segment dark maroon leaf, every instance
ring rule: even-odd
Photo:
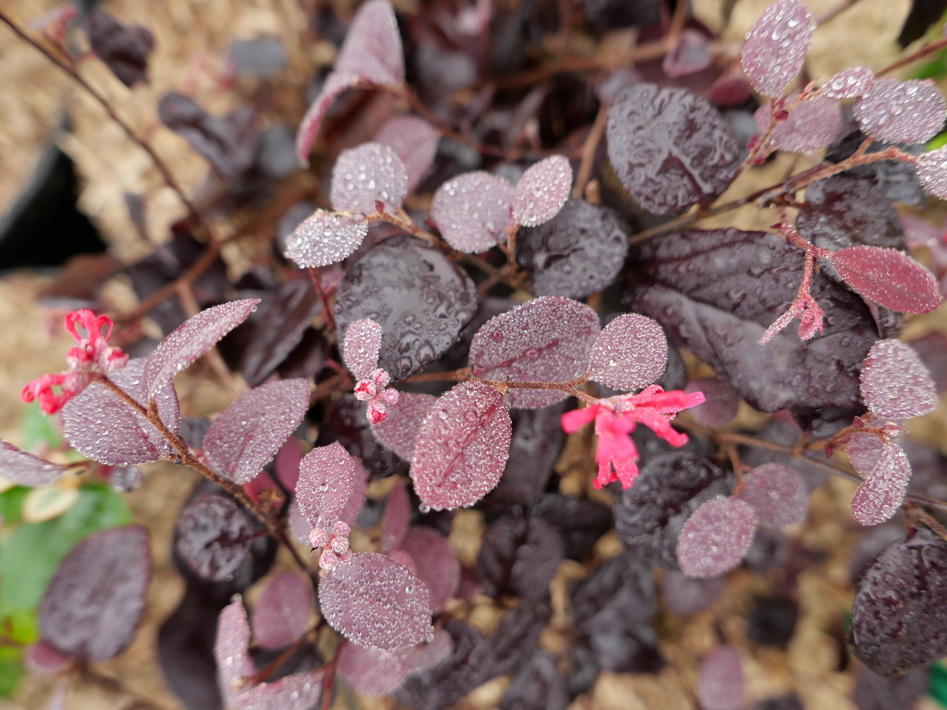
[[[41,458],[28,453],[5,441],[0,440],[0,475],[17,484],[31,487],[48,485],[58,480],[68,471],[67,467],[49,462]]]
[[[779,96],[802,69],[816,24],[813,18],[799,0],[778,0],[767,8],[757,20],[747,35],[741,57],[743,69],[758,91],[767,96]]]
[[[227,59],[232,64],[234,73],[239,77],[248,77],[269,78],[277,75],[285,69],[288,61],[286,50],[280,37],[264,36],[251,39],[237,40],[231,43],[227,50]]]
[[[152,569],[148,531],[138,525],[110,529],[91,535],[77,545],[64,559],[50,582],[39,608],[39,627],[43,639],[61,651],[82,659],[93,661],[105,661],[119,654],[131,642],[145,609],[145,596]]]
[[[751,642],[764,646],[786,648],[793,636],[799,615],[799,604],[789,596],[776,595],[755,597],[752,608],[747,616],[746,636]]]
[[[478,661],[484,669],[484,680],[512,672],[536,651],[540,635],[551,619],[552,611],[549,594],[526,603],[521,603],[503,616],[486,645],[480,649]]]
[[[634,486],[624,491],[613,507],[617,534],[624,544],[642,558],[667,569],[678,569],[676,550],[681,529],[692,513],[705,501],[719,495],[727,495],[730,491],[728,476],[708,459],[688,452],[674,452],[650,459],[644,464]]]
[[[871,181],[884,191],[890,200],[920,207],[924,204],[926,197],[919,182],[916,165],[900,160],[875,161],[848,170],[840,175]],[[838,163],[852,156],[868,136],[859,131],[853,119],[849,124],[849,132],[826,150],[825,159],[833,163]],[[920,155],[924,152],[921,145],[913,145],[898,144],[894,146],[909,154]],[[891,147],[892,144],[876,141],[869,145],[868,151],[872,152]]]
[[[738,499],[719,496],[702,504],[687,520],[680,534],[677,550],[678,562],[682,572],[691,577],[710,577],[718,575],[738,566],[753,540],[757,523],[755,511],[747,502]]]
[[[922,143],[929,140],[938,133],[943,125],[947,111],[944,98],[932,80],[914,80],[904,81],[892,78],[883,78],[875,81],[865,94],[854,103],[854,114],[862,130],[868,135],[877,140],[908,143]]]
[[[941,355],[947,351],[947,336],[937,331],[932,331],[920,337],[910,340],[909,344],[924,364],[934,382],[938,396],[947,391],[947,361]]]
[[[168,128],[186,140],[196,152],[206,159],[214,170],[223,178],[229,180],[235,180],[245,166],[241,160],[240,141],[233,128],[227,121],[210,115],[192,98],[176,92],[169,92],[163,96],[158,105],[158,117]]]
[[[764,330],[795,300],[802,273],[802,254],[771,235],[732,229],[673,233],[643,245],[628,280],[627,309],[656,318],[665,330],[684,341],[695,354],[735,387],[750,405],[766,413],[789,407],[797,411],[837,407],[854,412],[861,408],[857,374],[866,353],[877,337],[875,323],[863,301],[824,275],[816,274],[809,292],[825,311],[823,335],[803,343],[791,329],[776,335],[765,347],[757,344]]]
[[[895,708],[916,708],[922,697],[927,694],[932,674],[927,668],[920,668],[900,676],[886,677],[875,673],[868,668],[860,667],[856,672],[852,698],[857,710],[887,710]]]
[[[857,585],[852,612],[852,622],[847,638],[855,656],[875,672],[884,675],[894,675],[947,656],[947,543],[926,529],[917,529],[913,535],[887,546],[871,564]]]
[[[93,9],[86,16],[86,30],[92,51],[102,60],[122,83],[129,87],[139,82],[148,83],[147,73],[149,56],[154,47],[154,35],[146,28],[137,24],[126,25],[102,10]]]
[[[806,200],[797,216],[796,226],[801,234],[819,247],[836,250],[861,244],[871,246],[896,248],[901,249],[905,247],[904,231],[897,211],[881,189],[868,181],[842,176],[834,176],[810,185],[806,191]]]
[[[539,518],[526,518],[519,514],[509,513],[493,522],[485,534],[477,559],[477,574],[485,592],[494,598],[502,594],[512,594],[522,598],[524,602],[539,599],[549,593],[549,586],[563,557],[562,541],[552,526]]]
[[[625,230],[612,211],[581,200],[568,200],[556,216],[544,224],[532,229],[520,229],[517,238],[517,256],[520,264],[530,272],[531,290],[538,296],[562,296],[572,298],[583,298],[608,286],[617,276],[628,250],[628,237]]]
[[[650,566],[630,549],[609,560],[594,570],[590,576],[576,588],[572,596],[573,619],[577,629],[588,637],[611,630],[628,629],[649,623],[655,612],[656,592]]]
[[[413,374],[440,356],[449,348],[476,310],[476,294],[473,282],[456,264],[435,247],[407,235],[398,235],[387,239],[369,250],[349,268],[338,290],[335,311],[339,328],[343,331],[356,320],[367,318],[375,321],[381,326],[383,335],[379,364],[396,381]]]
[[[580,561],[591,551],[598,540],[611,529],[613,522],[610,510],[604,505],[591,500],[556,494],[547,494],[532,510],[533,516],[540,518],[556,528],[563,543],[564,556],[574,560]]]
[[[287,646],[300,637],[306,632],[314,602],[311,584],[296,574],[284,571],[272,578],[254,608],[251,620],[254,640],[264,649],[276,650]]]
[[[319,604],[326,621],[345,637],[358,644],[391,652],[433,639],[429,591],[425,585],[408,569],[377,553],[355,554],[350,561],[336,566],[323,578],[319,586]]]
[[[664,608],[673,613],[683,615],[690,615],[709,608],[714,604],[721,593],[726,583],[726,577],[696,578],[688,577],[679,571],[671,570],[666,570],[662,576],[661,600]]]
[[[572,170],[568,160],[563,156],[551,156],[540,161],[527,169],[515,187],[512,205],[512,218],[516,224],[531,227],[536,227],[554,218],[569,197],[572,185]]]
[[[744,490],[741,498],[753,508],[760,523],[778,527],[805,521],[808,508],[808,490],[804,479],[796,470],[784,464],[776,463],[767,463],[753,469],[743,477]]]
[[[564,678],[554,657],[546,650],[538,650],[530,656],[527,662],[513,679],[499,706],[500,710],[565,710],[568,704],[569,698]]]
[[[623,27],[648,27],[659,22],[661,10],[660,2],[653,0],[583,0],[585,13],[590,22],[602,30],[610,30]]]
[[[509,454],[512,426],[505,398],[493,386],[474,381],[458,384],[439,399],[426,418],[418,435],[411,464],[411,475],[415,490],[422,503],[436,510],[452,509],[472,505],[494,488],[502,475]]]
[[[667,54],[662,62],[662,69],[667,76],[674,78],[696,73],[708,67],[711,61],[708,37],[701,32],[691,29],[684,29],[676,46]]]
[[[839,275],[851,288],[864,297],[893,310],[906,313],[926,313],[936,308],[942,299],[937,281],[929,271],[912,258],[897,250],[866,246],[857,246],[832,253],[828,259]]]
[[[740,402],[740,394],[728,382],[716,377],[705,377],[692,380],[686,386],[686,393],[701,392],[705,395],[705,402],[689,410],[690,414],[698,424],[707,427],[718,427],[732,420],[738,413]]]
[[[706,710],[734,710],[744,705],[745,679],[741,658],[737,650],[730,646],[719,646],[711,651],[702,659],[698,677],[697,693],[702,708]]]
[[[623,91],[608,110],[607,145],[609,159],[623,187],[646,211],[659,216],[672,216],[683,212],[696,203],[714,201],[734,179],[740,160],[740,148],[728,124],[710,103],[683,89],[659,87],[647,84],[639,84]]]
[[[201,579],[216,582],[228,579],[243,565],[249,553],[250,546],[260,533],[260,525],[231,498],[221,493],[210,492],[199,495],[182,510],[175,531],[175,551],[186,563],[191,571]]]

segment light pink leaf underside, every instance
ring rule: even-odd
[[[880,453],[869,470],[855,466],[864,481],[856,491],[851,504],[852,513],[855,520],[864,526],[876,525],[890,519],[898,510],[905,496],[912,471],[909,460],[902,449],[894,443],[883,445]],[[863,455],[858,463],[863,466],[868,457]]]
[[[803,102],[791,111],[786,119],[778,124],[770,137],[770,144],[773,148],[791,152],[809,152],[827,147],[842,135],[845,127],[840,104],[837,100],[818,97]],[[760,107],[753,116],[761,131],[766,129],[771,118],[772,104],[768,103]]]
[[[506,241],[506,231],[510,223],[514,189],[507,181],[483,171],[475,171],[458,176],[442,184],[435,193],[431,207],[431,219],[447,242],[457,250],[469,253],[485,251],[499,243]]]
[[[311,450],[303,459],[300,466],[300,475],[297,482],[296,495],[300,509],[311,528],[320,530],[328,536],[354,489],[356,480],[356,461],[337,441],[327,446],[317,447]]]
[[[253,636],[257,644],[268,650],[276,650],[286,647],[307,632],[310,613],[313,608],[314,599],[311,585],[296,574],[283,571],[271,579],[253,610],[251,620]]]
[[[668,347],[663,329],[653,320],[640,314],[626,314],[613,319],[599,334],[594,343],[590,357],[588,373],[592,380],[622,391],[638,390],[652,383],[662,375],[667,365]]]
[[[755,468],[743,477],[744,489],[741,499],[752,506],[760,523],[777,527],[803,522],[806,517],[808,506],[808,489],[805,481],[797,471],[791,467],[781,463],[766,463]]]
[[[243,686],[244,679],[253,673],[253,663],[247,651],[250,637],[250,629],[246,613],[241,600],[238,594],[231,603],[222,610],[218,619],[217,630],[214,648],[214,654],[217,666],[218,684],[227,706],[234,703]]]
[[[344,42],[341,47],[334,66],[335,71],[343,74],[354,75],[379,85],[399,85],[404,82],[405,72],[403,48],[393,8],[387,0],[371,0],[362,5],[355,14]]]
[[[737,650],[730,646],[720,646],[710,651],[701,662],[698,678],[698,697],[703,710],[735,710],[744,706],[745,684],[745,676],[740,656]]]
[[[359,76],[352,74],[345,74],[334,71],[327,76],[317,97],[309,107],[301,122],[297,133],[295,150],[298,160],[303,167],[308,167],[308,157],[314,143],[320,131],[322,122],[331,104],[346,90],[359,85]]]
[[[375,142],[389,146],[400,158],[406,169],[408,178],[407,189],[409,193],[414,191],[433,161],[438,147],[439,137],[437,130],[428,122],[416,116],[405,115],[392,118],[381,127],[374,137]]]
[[[865,93],[873,83],[875,76],[873,71],[863,66],[857,66],[842,71],[835,75],[822,87],[821,92],[826,97],[840,100],[858,97]]]
[[[31,454],[5,441],[0,440],[0,476],[21,485],[34,487],[48,485],[58,480],[69,470],[67,467],[52,463]]]
[[[686,521],[681,531],[677,548],[678,561],[682,572],[691,577],[712,577],[723,573],[738,565],[752,542],[756,528],[756,517],[753,508],[745,501],[733,498],[719,496],[702,504]]]
[[[393,213],[399,210],[407,192],[408,173],[404,165],[393,149],[386,145],[370,142],[344,151],[339,155],[333,168],[330,192],[330,200],[335,210],[372,214],[376,212],[377,203],[381,203],[385,212]]]
[[[573,173],[567,157],[557,155],[546,158],[536,163],[527,169],[515,187],[512,208],[513,220],[521,226],[534,227],[544,223],[556,216],[569,197],[572,185]]]
[[[342,261],[355,252],[363,242],[368,233],[368,222],[362,218],[345,213],[335,213],[319,209],[302,221],[286,239],[284,251],[284,255],[302,268],[312,268],[328,266]]]
[[[401,392],[397,403],[389,409],[388,417],[383,421],[372,426],[372,431],[379,442],[409,462],[413,456],[415,444],[422,424],[436,402],[436,398],[429,394]]]
[[[935,309],[942,301],[937,281],[929,271],[912,258],[896,250],[867,246],[857,246],[833,252],[827,257],[840,276],[851,288],[864,297],[893,310],[906,313],[925,313]]]
[[[382,330],[377,322],[367,319],[362,319],[354,322],[346,329],[342,347],[342,353],[343,362],[356,379],[365,379],[378,367],[378,359],[382,337]]]
[[[856,101],[853,108],[855,117],[864,133],[877,140],[898,143],[923,143],[935,136],[943,126],[947,110],[943,96],[931,80],[915,80],[903,81],[891,78],[877,79],[861,98]]]
[[[269,683],[265,682],[253,687],[239,695],[235,704],[235,710],[308,710],[317,706],[322,694],[323,670],[312,671],[290,675]]]
[[[947,146],[925,153],[918,157],[917,167],[919,182],[927,192],[943,200],[947,200]]]
[[[459,562],[446,537],[432,528],[424,526],[411,526],[399,547],[413,558],[416,575],[428,586],[431,596],[431,606],[434,613],[440,612],[457,590],[460,582],[461,571]]]
[[[936,386],[927,369],[912,346],[895,339],[884,339],[876,342],[866,355],[864,367],[860,375],[861,394],[870,411],[883,419],[902,420],[922,416],[932,411],[937,406],[938,398]]]
[[[764,11],[748,33],[742,52],[742,65],[749,79],[760,93],[773,97],[780,95],[801,70],[810,44],[816,22],[799,0],[777,0]]]
[[[406,485],[400,481],[392,490],[387,500],[380,538],[380,547],[383,553],[388,553],[400,546],[410,526],[411,510],[410,501]]]
[[[351,643],[344,644],[339,652],[337,669],[359,693],[374,696],[385,695],[396,689],[409,676],[434,667],[450,655],[453,645],[450,635],[442,629],[437,629],[431,642],[421,646],[416,646],[391,652],[385,652]]]

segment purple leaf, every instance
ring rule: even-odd
[[[169,92],[163,96],[158,105],[158,118],[171,130],[186,140],[194,150],[208,161],[213,169],[224,179],[235,180],[248,165],[253,156],[243,149],[248,142],[241,128],[246,128],[247,132],[253,132],[252,125],[237,127],[227,120],[210,115],[192,98],[176,92]],[[240,113],[237,118],[244,118]],[[248,117],[252,122],[252,114]]]
[[[263,648],[269,650],[278,650],[289,645],[299,638],[307,631],[310,614],[313,608],[314,599],[311,585],[296,574],[289,572],[281,572],[271,579],[253,610],[252,619],[252,627],[254,639]]]
[[[672,78],[685,76],[696,73],[708,67],[711,61],[708,37],[703,33],[693,29],[684,29],[681,34],[677,46],[667,53],[662,63],[662,69],[665,75]]]
[[[0,439],[0,476],[19,485],[34,487],[48,485],[60,479],[69,469],[64,466],[52,463],[29,453],[7,442]]]
[[[439,399],[423,423],[416,444],[410,472],[417,494],[424,504],[436,510],[451,509],[472,505],[494,488],[501,477],[508,457],[512,431],[511,419],[504,397],[492,386],[479,382],[465,382],[457,385]]]
[[[240,694],[236,699],[234,706],[235,710],[272,710],[277,707],[281,710],[310,710],[318,705],[322,692],[323,670],[319,670],[290,675],[272,682],[262,683]]]
[[[943,125],[947,111],[944,98],[932,80],[915,80],[903,81],[891,78],[876,80],[863,96],[854,103],[854,114],[863,132],[876,140],[910,144],[926,142],[938,133]]]
[[[343,362],[356,379],[365,379],[378,367],[378,358],[382,337],[381,327],[374,320],[362,319],[354,322],[346,328],[341,350]]]
[[[756,89],[766,96],[778,97],[798,74],[802,68],[816,24],[813,18],[799,0],[777,0],[766,9],[755,23],[747,35],[741,58],[743,68]]]
[[[622,186],[646,211],[658,216],[674,216],[684,212],[696,203],[712,201],[721,195],[735,178],[740,161],[740,148],[729,124],[709,102],[681,88],[661,88],[648,84],[638,84],[622,92],[609,109],[606,131],[608,157]]]
[[[405,460],[410,461],[414,454],[415,444],[422,424],[436,403],[436,399],[433,395],[405,392],[401,392],[397,403],[390,408],[388,417],[383,421],[372,426],[372,431],[379,442]]]
[[[430,596],[427,587],[408,569],[377,553],[355,554],[350,561],[336,566],[322,580],[319,586],[319,603],[326,621],[343,636],[358,644],[386,651],[393,651],[433,640],[433,630],[431,622]]]
[[[867,246],[857,246],[834,252],[826,257],[844,281],[860,295],[890,309],[905,313],[926,313],[938,307],[941,301],[941,297],[937,281],[930,272],[916,261],[900,251]]]
[[[401,160],[407,170],[407,193],[413,192],[434,160],[439,140],[438,132],[430,123],[418,117],[409,115],[395,117],[386,122],[374,136],[374,142],[390,147]]]
[[[904,499],[911,474],[910,462],[902,449],[894,443],[884,444],[879,455],[869,470],[863,467],[869,458],[865,453],[858,460],[857,470],[864,480],[856,491],[851,504],[852,513],[855,520],[864,526],[877,525],[891,518],[899,509]],[[857,461],[853,456],[853,464]]]
[[[399,210],[407,192],[408,173],[404,165],[393,149],[386,145],[369,142],[342,152],[338,157],[333,169],[330,193],[330,199],[334,209],[351,211],[357,213],[371,214],[381,211],[395,213]]]
[[[941,199],[947,200],[947,146],[922,154],[917,161],[917,171],[919,180],[925,191]]]
[[[386,695],[396,689],[408,676],[436,666],[450,655],[452,648],[450,636],[441,629],[437,629],[431,642],[423,646],[406,648],[390,652],[382,651],[351,643],[344,644],[339,652],[337,669],[359,693],[372,696]]]
[[[175,552],[195,575],[205,581],[218,582],[230,579],[241,567],[248,557],[250,546],[260,536],[260,527],[253,517],[230,497],[220,492],[208,492],[197,496],[181,511],[175,530]]]
[[[869,410],[876,415],[885,419],[901,420],[922,416],[934,410],[938,400],[936,387],[926,367],[910,345],[894,339],[886,339],[875,343],[866,357],[864,367],[860,376],[862,395]]]
[[[126,25],[102,10],[94,9],[86,17],[86,29],[91,49],[123,84],[130,87],[139,82],[148,83],[147,72],[149,56],[154,47],[154,35],[146,28],[138,24]]]
[[[797,215],[796,224],[799,233],[817,246],[833,251],[857,245],[865,245],[878,247],[905,248],[904,230],[897,210],[881,188],[867,180],[844,176],[833,176],[813,183],[806,190],[806,200]]]
[[[236,595],[233,601],[221,611],[218,621],[214,652],[217,665],[218,683],[227,706],[232,706],[243,688],[245,679],[254,673],[254,669],[250,656],[247,650],[250,637],[250,629],[246,613],[240,596]]]
[[[319,133],[322,121],[331,104],[345,91],[358,85],[360,77],[353,74],[345,74],[334,71],[327,76],[317,97],[309,107],[300,124],[296,139],[296,154],[300,164],[304,167],[308,166],[308,156]]]
[[[708,609],[713,606],[726,585],[726,578],[722,576],[706,578],[691,578],[676,570],[666,570],[662,576],[661,602],[664,608],[672,613],[682,615],[690,615]]]
[[[251,481],[276,454],[300,423],[309,407],[309,385],[307,380],[295,379],[270,382],[246,393],[219,415],[205,435],[203,447],[211,466],[228,478],[241,485]]]
[[[553,526],[540,518],[534,517],[527,518],[517,512],[509,512],[493,521],[484,535],[477,558],[476,572],[486,594],[495,598],[503,594],[511,594],[522,598],[523,602],[534,602],[546,596],[564,554],[562,540]]]
[[[870,69],[863,66],[857,66],[841,71],[824,84],[820,91],[824,97],[840,100],[859,97],[865,93],[871,86],[875,79],[875,73]]]
[[[803,102],[791,111],[786,119],[778,123],[770,138],[769,145],[776,149],[792,152],[807,152],[826,148],[842,135],[845,127],[840,104],[837,100],[826,98],[816,97]],[[765,130],[771,118],[772,102],[761,106],[753,115],[760,132]],[[789,97],[786,102],[792,101],[793,97]]]
[[[705,710],[736,710],[744,706],[745,678],[741,659],[737,650],[730,646],[719,646],[708,653],[702,660],[699,672],[697,692],[701,707]]]
[[[753,508],[743,500],[719,496],[702,504],[688,519],[681,531],[676,554],[683,573],[692,577],[712,577],[723,573],[738,565],[749,548],[756,530],[756,516]]]
[[[362,5],[354,15],[348,33],[335,61],[335,73],[354,75],[376,84],[385,85],[399,85],[404,82],[405,74],[403,49],[392,5],[386,0],[371,0]]]
[[[110,465],[127,465],[155,461],[174,452],[171,443],[144,417],[104,385],[95,382],[68,402],[62,410],[64,435],[73,447],[93,460]],[[132,360],[123,368],[110,375],[111,380],[143,406],[148,406],[143,374],[147,369],[147,360],[137,358]],[[172,383],[165,381],[158,389],[155,397],[160,418],[172,433],[178,433],[180,426],[180,411],[177,396]]]
[[[245,320],[260,301],[259,299],[243,299],[208,308],[189,319],[162,340],[145,362],[143,377],[145,387],[144,399],[149,400],[172,379],[174,375],[195,361],[234,328]]]
[[[612,388],[624,391],[639,390],[657,380],[666,369],[668,354],[668,345],[663,330],[653,319],[637,314],[626,314],[613,319],[601,332],[595,340],[590,357],[588,371],[590,379]]]
[[[690,414],[698,424],[707,427],[718,427],[732,420],[737,415],[741,399],[738,391],[729,383],[722,379],[715,377],[695,378],[688,382],[685,391],[689,393],[696,392],[704,392],[706,402],[688,410]]]
[[[459,562],[446,537],[432,528],[423,526],[411,526],[398,548],[412,557],[416,574],[427,586],[430,592],[430,600],[432,612],[437,613],[442,611],[448,600],[453,597],[459,586],[461,570]]]
[[[410,525],[411,519],[411,505],[406,486],[403,482],[399,481],[392,490],[387,499],[380,538],[380,548],[385,554],[400,547]]]
[[[586,371],[594,342],[599,333],[598,316],[590,307],[575,301],[559,297],[542,297],[521,305],[493,318],[478,330],[470,345],[469,365],[473,374],[479,378],[510,381],[551,382],[568,382],[583,375]],[[507,393],[514,407],[537,408],[553,404],[568,396],[564,391],[512,389]]]
[[[808,489],[805,481],[797,471],[788,465],[777,463],[767,463],[755,468],[743,477],[744,490],[741,498],[753,508],[760,523],[776,527],[805,522],[808,506]]]
[[[152,570],[148,531],[138,525],[114,528],[93,534],[75,546],[64,559],[50,582],[39,608],[39,625],[42,638],[60,651],[81,659],[99,662],[115,657],[131,642],[144,613],[146,593]]]
[[[287,238],[285,244],[284,255],[302,268],[312,268],[326,266],[340,262],[355,252],[368,234],[368,224],[363,218],[343,213],[334,213],[319,209],[300,223]]]
[[[336,522],[354,489],[356,481],[356,460],[337,442],[327,446],[317,447],[311,450],[303,459],[300,465],[300,474],[296,488],[296,495],[300,509],[314,531],[318,531],[328,539]]]
[[[470,253],[485,251],[499,243],[506,241],[506,231],[512,219],[511,212],[515,190],[507,181],[483,171],[462,174],[444,183],[435,192],[430,212],[432,220],[448,244],[460,251]]]
[[[515,223],[522,226],[535,227],[546,222],[555,217],[569,197],[573,176],[571,166],[567,158],[559,155],[546,158],[528,168],[515,187],[512,205],[512,216]]]

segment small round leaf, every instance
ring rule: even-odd
[[[540,161],[526,170],[515,188],[512,206],[512,215],[515,222],[521,226],[535,227],[554,218],[569,197],[573,176],[570,162],[563,156],[551,156]]]
[[[667,367],[668,349],[666,337],[660,325],[650,318],[636,314],[626,314],[613,319],[601,332],[596,339],[590,356],[588,372],[591,379],[621,391],[638,390],[656,381]]]
[[[514,188],[507,181],[483,171],[477,171],[460,175],[442,184],[435,193],[431,207],[431,219],[447,242],[457,250],[469,253],[484,252],[504,240],[511,218],[511,207],[514,197]]]
[[[399,210],[407,192],[408,173],[403,163],[390,146],[370,142],[341,152],[334,166],[330,191],[330,200],[335,210],[372,214],[378,211],[395,212]]]
[[[743,68],[756,89],[766,96],[778,97],[801,70],[807,53],[816,24],[813,18],[799,0],[777,0],[766,9],[754,24],[746,38],[741,57]]]
[[[688,519],[681,531],[677,549],[677,555],[681,570],[689,577],[712,577],[723,573],[737,566],[752,543],[756,528],[756,516],[753,508],[746,501],[719,496],[702,504]]]

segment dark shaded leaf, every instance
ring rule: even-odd
[[[147,73],[149,56],[154,47],[154,35],[146,28],[137,24],[126,25],[102,10],[93,9],[86,16],[86,30],[92,51],[102,60],[122,83],[129,87],[138,82],[148,83]]]
[[[746,636],[751,642],[764,646],[786,648],[791,640],[794,632],[799,614],[799,604],[789,596],[765,596],[756,598],[747,618]]]
[[[947,9],[947,2],[943,0],[912,0],[910,10],[905,20],[897,40],[902,49],[923,36],[931,26],[939,22]]]
[[[248,558],[251,543],[260,535],[261,527],[250,515],[231,498],[223,493],[209,492],[197,496],[182,510],[175,529],[175,552],[199,579],[214,582],[229,580]]]
[[[633,551],[626,551],[608,561],[593,571],[589,577],[575,589],[572,595],[573,620],[577,629],[588,637],[634,629],[648,624],[655,613],[656,591],[650,567]]]
[[[268,78],[276,75],[285,69],[287,62],[287,53],[282,41],[278,36],[267,36],[250,39],[233,41],[227,49],[227,58],[232,64],[235,74],[239,77],[251,77]]]
[[[545,650],[538,650],[532,654],[527,662],[515,676],[500,703],[500,710],[565,710],[568,704],[569,698],[564,678],[557,665],[555,658]]]
[[[235,180],[246,166],[241,154],[242,141],[236,132],[235,127],[225,120],[210,115],[193,99],[177,92],[169,92],[163,96],[158,105],[158,117],[168,128],[186,140],[196,152],[206,159],[217,173],[226,180]]]
[[[715,602],[723,590],[726,583],[725,577],[701,578],[689,578],[680,571],[666,570],[662,576],[661,601],[665,609],[675,614],[688,615],[710,608]]]
[[[579,561],[592,550],[598,539],[611,529],[613,521],[610,509],[606,506],[591,500],[556,494],[548,494],[532,508],[532,514],[556,528],[562,540],[564,556]]]
[[[310,613],[314,602],[312,587],[308,580],[304,580],[297,574],[283,571],[272,578],[253,609],[251,621],[254,640],[264,649],[277,650],[287,646],[300,637],[307,631]]]
[[[508,513],[492,523],[485,533],[477,559],[477,575],[486,593],[494,598],[502,594],[510,594],[520,597],[524,602],[538,599],[547,595],[550,584],[563,557],[563,544],[554,528],[546,522],[538,518],[525,518],[520,514]]]
[[[927,669],[917,669],[901,676],[887,677],[877,674],[867,668],[862,667],[856,672],[852,700],[858,710],[892,710],[896,708],[914,708],[928,691],[929,673]]]
[[[899,215],[890,200],[880,188],[868,181],[842,176],[834,176],[814,183],[806,189],[806,201],[797,215],[796,224],[799,233],[819,247],[836,250],[861,244],[872,246],[905,249],[905,238]]]
[[[805,521],[808,508],[808,492],[805,480],[796,470],[787,465],[778,463],[767,463],[753,469],[743,476],[744,491],[741,498],[752,506],[760,523],[778,527]]]
[[[891,200],[922,207],[926,198],[919,182],[917,169],[914,164],[900,160],[875,161],[874,162],[847,170],[841,175],[870,181],[878,186]],[[825,159],[836,164],[852,156],[867,136],[861,132],[853,121],[847,134],[834,143],[826,152]],[[895,144],[898,148],[910,154],[919,155],[923,152],[921,146],[913,145]],[[872,152],[888,148],[891,144],[875,141],[870,144],[868,151]]]
[[[317,446],[324,446],[337,441],[353,456],[361,460],[373,477],[384,477],[392,475],[406,475],[409,467],[402,458],[379,442],[365,415],[365,405],[350,394],[346,394],[333,401],[324,424],[320,428]]]
[[[39,486],[48,485],[60,479],[69,470],[64,466],[49,462],[41,458],[28,453],[5,441],[0,440],[0,475],[9,480],[24,486]]]
[[[548,594],[528,601],[524,599],[512,610],[505,613],[487,643],[481,648],[476,660],[484,670],[484,681],[494,677],[515,671],[522,663],[536,652],[540,634],[552,618],[552,607]]]

